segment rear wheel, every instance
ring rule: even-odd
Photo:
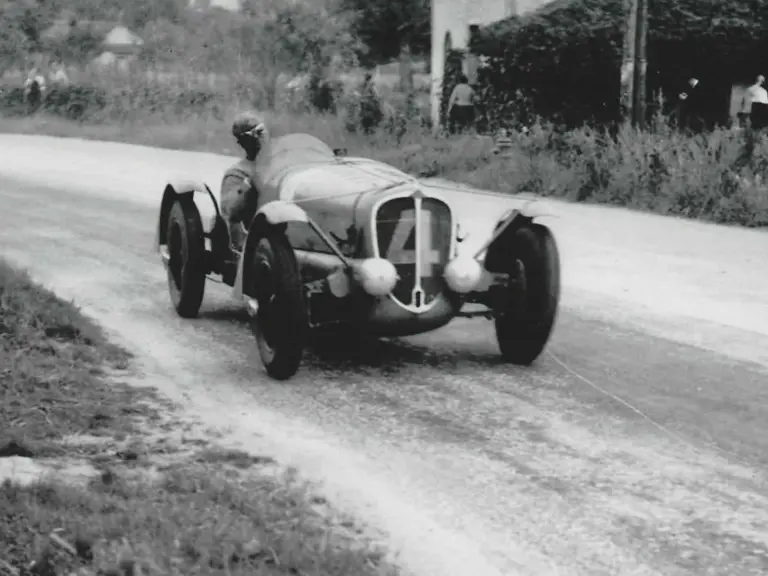
[[[197,316],[203,299],[206,279],[205,258],[205,239],[201,220],[198,210],[191,200],[177,199],[169,212],[167,231],[168,260],[166,266],[170,297],[176,311],[181,317],[190,318]]]
[[[521,365],[531,365],[543,350],[551,334],[556,318],[560,294],[560,266],[558,249],[554,238],[549,228],[536,224],[531,224],[521,228],[515,232],[503,256],[506,262],[506,270],[510,275],[510,283],[504,303],[496,312],[495,323],[498,344],[504,360]]]
[[[293,250],[284,234],[271,231],[258,240],[251,259],[253,273],[249,294],[256,298],[259,308],[250,324],[256,338],[260,356],[268,374],[275,379],[284,380],[291,378],[298,371],[307,341],[309,328],[307,310],[299,268]]]

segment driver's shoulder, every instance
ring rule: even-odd
[[[241,159],[227,169],[224,174],[224,178],[225,180],[230,177],[235,177],[240,179],[249,178],[253,178],[256,172],[256,163],[247,159]]]

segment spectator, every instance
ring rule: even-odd
[[[24,94],[29,113],[36,111],[40,106],[46,89],[44,76],[40,73],[37,68],[31,68],[24,85]]]
[[[689,79],[686,85],[681,91],[679,95],[679,111],[680,127],[695,132],[700,132],[707,128],[712,110],[713,110],[711,89],[700,82],[698,78],[693,77]]]
[[[50,77],[50,81],[53,86],[63,87],[69,85],[69,78],[65,69],[61,62],[56,62],[52,67],[52,71]]]
[[[459,131],[469,130],[474,125],[475,115],[475,91],[470,85],[467,76],[463,74],[459,78],[459,83],[454,88],[449,98],[447,114],[449,123],[449,132],[453,134]]]
[[[360,91],[360,124],[365,134],[372,134],[375,129],[379,126],[383,119],[383,113],[380,99],[373,81],[372,72],[366,71]]]
[[[763,75],[759,75],[753,85],[748,88],[742,100],[739,115],[740,122],[744,127],[745,142],[741,152],[732,165],[732,170],[738,174],[744,167],[752,163],[757,142],[756,141],[761,131],[768,123],[768,93],[763,86],[765,79]]]
[[[765,79],[764,75],[759,75],[754,84],[747,88],[741,102],[740,110],[738,114],[739,120],[741,125],[748,129],[750,128],[758,130],[766,126],[766,109],[768,109],[768,92],[763,86]]]

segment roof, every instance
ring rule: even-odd
[[[143,39],[124,26],[118,25],[111,30],[106,36],[103,43],[106,46],[116,47],[121,46],[125,47],[132,46],[142,46],[144,43]]]

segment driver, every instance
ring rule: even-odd
[[[227,222],[233,247],[240,250],[246,233],[240,223],[246,222],[253,217],[257,207],[259,191],[256,185],[258,178],[256,168],[256,159],[268,138],[268,132],[265,124],[258,113],[251,111],[246,111],[237,115],[232,126],[232,132],[238,144],[245,152],[246,158],[239,161],[225,172],[221,187],[220,200],[222,214]]]

